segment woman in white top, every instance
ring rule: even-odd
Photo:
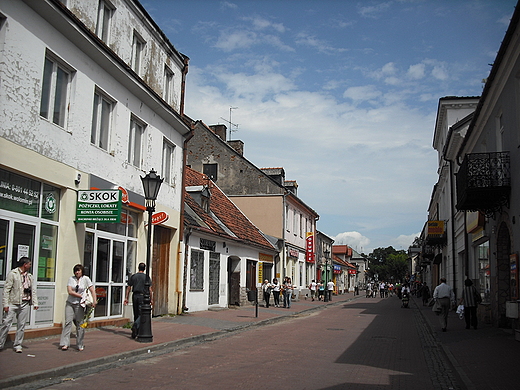
[[[268,279],[265,279],[263,284],[262,285],[262,290],[264,298],[265,303],[265,307],[268,308],[269,306],[270,296],[272,289],[272,285],[270,284]]]
[[[70,277],[67,286],[68,298],[66,302],[65,313],[65,320],[60,341],[61,349],[64,351],[68,350],[70,343],[70,335],[73,322],[76,328],[76,342],[79,351],[83,351],[84,347],[83,341],[85,330],[80,326],[84,319],[86,309],[85,305],[82,301],[87,290],[90,290],[93,298],[93,307],[95,307],[97,301],[94,286],[89,277],[84,275],[84,267],[80,264],[76,264],[73,269],[74,275]]]

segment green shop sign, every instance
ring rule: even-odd
[[[84,191],[78,191],[78,197],[76,211],[76,223],[120,223],[121,219],[121,190],[86,190]]]

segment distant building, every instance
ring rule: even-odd
[[[226,129],[225,125],[207,126],[202,121],[196,121],[194,128],[194,134],[188,143],[187,164],[192,168],[209,176],[222,190],[259,229],[274,240],[279,250],[279,255],[275,257],[271,274],[280,279],[286,276],[292,277],[292,283],[298,286],[297,291],[305,288],[316,275],[315,258],[313,248],[318,214],[297,196],[297,183],[293,181],[286,181],[284,168],[258,168],[243,156],[244,146],[240,140],[226,141]],[[312,257],[308,252],[308,241],[312,240]]]
[[[271,271],[274,258],[277,254],[277,248],[271,244],[258,228],[254,226],[227,196],[220,190],[218,186],[205,175],[187,167],[186,172],[186,195],[184,217],[185,229],[184,233],[186,277],[184,282],[185,306],[191,311],[205,310],[212,307],[226,307],[230,305],[244,305],[247,301],[247,291],[257,289],[257,285],[262,283],[264,279],[272,280],[273,276]]]

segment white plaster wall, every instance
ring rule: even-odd
[[[189,237],[188,254],[187,286],[186,297],[186,304],[190,312],[207,310],[210,306],[208,305],[209,287],[209,251],[200,249],[199,245],[201,237],[215,241],[211,236],[202,236],[195,232]],[[223,248],[222,241],[216,241],[216,245],[215,252],[220,253],[220,280],[219,284],[220,292],[219,304],[210,307],[228,307],[228,301],[227,263],[229,256],[240,257],[240,286],[245,288],[246,282],[246,268],[247,260],[259,261],[259,251],[254,248],[236,244],[231,241],[225,241],[227,247]],[[204,251],[204,287],[203,291],[190,291],[190,268],[191,260],[190,258],[192,249]],[[258,282],[258,273],[255,278]]]
[[[139,176],[154,167],[161,175],[163,136],[176,145],[174,184],[162,186],[158,201],[179,211],[181,199],[182,136],[125,88],[74,45],[43,20],[22,2],[7,1],[0,10],[7,15],[6,39],[0,65],[1,86],[0,135],[20,145],[52,159],[119,184],[132,191],[142,194],[142,186]],[[44,59],[47,48],[55,53],[74,70],[70,91],[70,102],[66,127],[62,128],[39,116],[39,107]],[[112,119],[112,126],[108,152],[90,144],[93,96],[96,85],[116,101]],[[131,113],[147,124],[142,170],[126,163]]]

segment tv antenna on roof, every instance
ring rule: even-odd
[[[239,124],[236,124],[232,122],[232,110],[237,109],[239,108],[237,107],[230,107],[229,110],[229,120],[227,120],[221,117],[220,118],[229,124],[229,140],[231,140],[231,136],[232,132],[238,131],[238,128]],[[234,129],[233,130],[233,125],[236,128]]]

